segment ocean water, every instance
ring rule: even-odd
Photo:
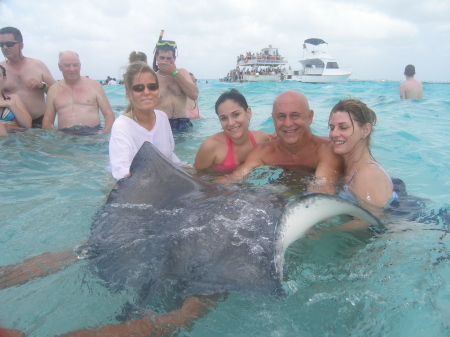
[[[220,125],[214,112],[214,102],[224,90],[234,86],[245,95],[253,111],[251,129],[273,132],[271,105],[275,97],[284,90],[293,89],[305,93],[315,114],[312,128],[315,133],[326,136],[329,111],[338,100],[351,97],[363,100],[377,113],[378,121],[372,141],[372,151],[375,158],[384,165],[392,176],[400,178],[406,183],[408,194],[428,200],[421,219],[405,214],[404,218],[387,223],[387,232],[375,235],[369,231],[342,232],[329,231],[318,237],[299,240],[287,251],[284,278],[287,297],[255,296],[232,293],[205,317],[197,321],[191,330],[181,333],[189,336],[450,336],[450,277],[449,252],[450,156],[448,131],[450,127],[450,83],[424,83],[424,101],[399,101],[398,82],[351,82],[340,84],[310,84],[294,82],[262,83],[222,83],[216,80],[198,82],[200,114],[206,119],[195,120],[193,131],[175,135],[176,153],[182,160],[192,163],[199,145],[207,136],[220,131]],[[108,171],[108,135],[79,136],[40,130],[17,131],[0,140],[0,265],[8,265],[45,252],[69,249],[79,244],[89,236],[92,217],[105,201],[115,182]],[[117,323],[116,316],[121,313],[125,300],[120,294],[112,293],[88,272],[85,261],[81,261],[57,273],[0,291],[0,324],[9,328],[20,329],[32,337],[51,336],[89,326]],[[126,104],[123,85],[104,87],[116,115],[121,114]]]

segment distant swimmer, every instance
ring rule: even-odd
[[[6,94],[14,94],[20,97],[32,119],[32,127],[41,127],[45,108],[45,102],[44,95],[48,90],[49,86],[53,85],[55,81],[49,70],[45,64],[38,60],[23,56],[22,51],[24,46],[22,34],[17,28],[11,27],[5,27],[0,29],[0,47],[6,59],[0,63],[6,70],[8,75],[4,90]]]
[[[173,131],[185,131],[192,127],[187,110],[187,98],[193,100],[197,100],[198,96],[198,88],[193,82],[189,73],[186,69],[177,68],[175,64],[176,58],[176,52],[177,46],[175,41],[169,41],[160,39],[156,44],[153,64],[153,68],[158,76],[159,81],[160,97],[156,109],[163,111],[167,114]]]
[[[99,108],[104,116],[104,132],[109,133],[115,118],[109,102],[103,89],[100,83],[85,77],[80,76],[81,64],[78,54],[72,51],[66,51],[59,54],[59,66],[64,78],[51,87],[48,93],[45,112],[42,127],[46,129],[53,129],[56,113],[58,116],[58,130],[76,127],[87,127],[100,129],[100,123]]]
[[[412,65],[407,65],[405,69],[404,74],[406,78],[406,81],[400,85],[399,90],[401,100],[408,99],[412,99],[423,100],[423,92],[422,83],[414,78],[415,73],[415,67]]]

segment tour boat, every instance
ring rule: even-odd
[[[286,68],[287,60],[278,53],[278,48],[273,48],[271,44],[269,47],[261,49],[261,52],[256,54],[249,52],[244,55],[238,56],[237,61],[236,68],[231,70],[226,77],[222,78],[221,81],[228,82],[248,82],[271,81],[275,82],[277,81],[284,80],[287,74]]]

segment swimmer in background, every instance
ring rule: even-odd
[[[261,131],[249,131],[249,126],[252,115],[252,110],[248,106],[246,99],[237,89],[232,89],[223,93],[216,102],[215,107],[216,114],[218,115],[223,131],[215,134],[207,138],[201,145],[196,155],[194,166],[196,169],[233,170],[245,161],[248,153],[257,145],[269,141],[271,137],[268,133]]]
[[[104,133],[109,133],[113,124],[115,117],[105,93],[101,85],[97,82],[88,78],[80,76],[81,66],[80,60],[78,54],[72,51],[60,52],[58,65],[63,75],[64,79],[58,82],[53,86],[49,90],[46,102],[46,107],[43,121],[42,128],[47,129],[53,129],[56,115],[58,113],[58,129],[61,130],[75,127],[92,128],[100,130],[100,123],[99,108],[104,116],[105,124],[103,130]]]
[[[379,208],[390,205],[389,204],[398,197],[393,190],[393,184],[391,178],[383,167],[373,157],[370,150],[370,137],[377,120],[376,113],[359,100],[349,99],[338,102],[331,111],[329,119],[329,125],[330,129],[329,136],[332,142],[335,153],[341,155],[344,159],[345,164],[343,186],[339,191],[339,195],[352,201],[360,203],[373,212],[375,206]]]
[[[0,63],[5,69],[8,74],[8,79],[4,88],[4,92],[8,95],[14,94],[19,96],[32,119],[32,127],[41,128],[45,108],[45,103],[44,94],[48,92],[48,88],[56,82],[45,64],[38,60],[23,56],[22,51],[24,46],[22,34],[17,28],[11,27],[5,27],[0,29],[0,45],[2,52],[6,59]]]
[[[194,100],[187,98],[187,111],[190,119],[203,119],[199,114],[199,112],[198,99]],[[197,86],[197,82],[195,77],[193,73],[189,73],[194,84]]]
[[[32,120],[30,115],[26,109],[24,104],[18,95],[14,94],[6,95],[3,91],[4,86],[7,79],[6,73],[6,69],[0,64],[0,95],[1,93],[0,102],[0,124],[2,125],[2,129],[4,129],[4,124],[8,127],[15,127],[22,126],[20,127],[30,128],[32,124]],[[2,133],[0,129],[0,136]]]
[[[187,131],[192,127],[187,110],[187,98],[197,101],[198,95],[198,89],[191,77],[186,69],[177,68],[175,64],[176,58],[176,50],[177,46],[174,41],[160,40],[156,43],[153,67],[158,77],[160,88],[160,96],[158,104],[156,108],[166,113],[168,117],[173,131]]]
[[[415,72],[415,67],[412,65],[406,65],[404,73],[406,81],[399,86],[399,92],[401,100],[408,99],[412,99],[423,100],[423,90],[422,83],[414,78]]]

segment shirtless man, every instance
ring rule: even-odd
[[[421,82],[414,78],[415,72],[415,67],[412,65],[407,65],[404,74],[406,78],[406,81],[400,85],[399,90],[401,100],[408,99],[412,99],[423,100],[423,90]]]
[[[58,127],[60,130],[78,126],[96,128],[100,129],[100,123],[99,108],[104,116],[105,123],[103,132],[109,133],[115,118],[108,100],[104,91],[100,83],[85,77],[80,76],[81,65],[79,57],[77,53],[70,51],[60,53],[58,66],[62,73],[64,78],[51,87],[48,93],[42,127],[46,129],[53,129],[56,114],[58,114]]]
[[[160,97],[156,109],[163,111],[167,114],[173,131],[184,131],[192,127],[187,110],[187,98],[194,100],[198,99],[198,88],[192,80],[187,70],[179,68],[177,69],[175,63],[176,57],[175,53],[177,44],[173,41],[160,40],[156,46],[153,67],[157,74],[159,83]]]
[[[53,85],[55,81],[46,65],[42,62],[38,60],[22,56],[22,50],[24,45],[21,32],[17,28],[11,27],[5,27],[0,29],[0,45],[2,52],[7,60],[0,63],[5,68],[8,75],[4,91],[7,94],[17,94],[23,102],[32,119],[32,127],[41,127],[43,115],[44,115],[45,105],[44,93],[48,91],[49,86]]]
[[[309,108],[307,98],[299,92],[290,90],[282,93],[274,100],[272,113],[277,139],[258,145],[250,151],[244,163],[228,176],[217,178],[216,182],[226,183],[240,180],[258,166],[266,165],[286,167],[299,166],[315,171],[315,177],[308,186],[308,190],[312,192],[331,193],[336,193],[336,182],[343,171],[343,159],[334,153],[332,144],[329,138],[314,135],[310,128],[313,119],[314,111]]]

